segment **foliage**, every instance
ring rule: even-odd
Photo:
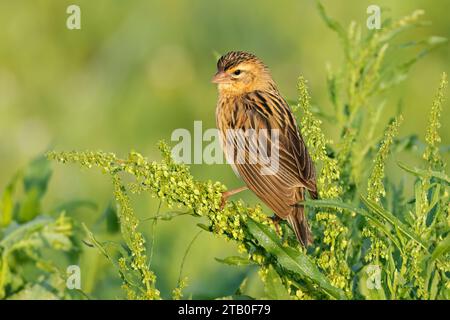
[[[49,158],[65,163],[70,162],[78,163],[86,167],[97,166],[112,176],[115,187],[115,196],[120,208],[118,212],[122,227],[122,234],[129,249],[133,254],[132,259],[142,261],[142,268],[138,270],[137,265],[129,262],[130,257],[122,255],[117,263],[124,282],[123,287],[128,291],[133,288],[132,294],[128,294],[128,298],[160,298],[156,290],[150,295],[139,295],[134,292],[148,292],[143,274],[152,274],[152,286],[156,282],[152,271],[148,269],[146,261],[145,246],[136,248],[140,242],[135,243],[127,241],[128,231],[132,228],[134,237],[140,241],[144,238],[136,231],[137,220],[129,204],[128,190],[134,193],[148,192],[165,202],[171,207],[175,205],[185,207],[191,210],[191,215],[195,217],[203,217],[207,219],[208,225],[201,225],[202,228],[219,235],[223,235],[228,239],[238,242],[241,252],[247,252],[250,261],[261,266],[264,273],[270,265],[281,274],[286,270],[292,273],[290,280],[296,289],[300,288],[299,282],[307,281],[309,285],[317,287],[317,296],[328,295],[338,298],[344,298],[343,293],[333,287],[304,252],[298,249],[286,247],[283,251],[286,256],[280,256],[276,248],[282,246],[281,241],[277,237],[274,226],[271,219],[263,213],[260,207],[253,208],[246,206],[241,202],[229,202],[224,209],[220,209],[222,193],[226,189],[221,183],[208,181],[204,182],[196,181],[189,172],[187,165],[175,163],[166,144],[161,143],[160,148],[164,159],[160,162],[150,162],[139,154],[135,152],[130,153],[127,159],[117,159],[114,155],[100,152],[53,152],[48,154]],[[119,172],[131,174],[135,179],[127,188],[120,181]],[[134,270],[140,271],[137,281],[133,281],[126,275]],[[95,240],[95,244],[104,252],[108,251]],[[270,243],[267,239],[271,239],[274,243]],[[95,239],[90,234],[91,241]],[[105,253],[110,258],[111,254]]]
[[[57,261],[63,261],[67,254],[76,248],[72,238],[73,230],[73,224],[62,209],[51,215],[45,214],[41,205],[51,173],[48,161],[42,157],[33,161],[25,170],[18,172],[3,192],[0,203],[0,298],[15,299],[48,299],[71,298],[73,294],[66,289],[66,272]],[[25,272],[30,269],[36,272]]]
[[[173,161],[170,149],[164,142],[160,144],[162,161],[150,161],[134,150],[123,160],[114,154],[102,152],[49,152],[48,158],[63,163],[75,163],[87,168],[95,167],[110,176],[117,206],[117,213],[123,243],[112,245],[84,226],[87,243],[97,248],[115,268],[121,279],[124,292],[129,299],[161,299],[156,276],[152,270],[153,244],[149,253],[130,199],[130,194],[148,193],[169,207],[183,208],[188,211],[161,212],[161,204],[152,219],[169,221],[181,215],[189,215],[197,219],[199,228],[236,243],[240,255],[216,260],[222,263],[246,268],[255,264],[265,285],[265,297],[277,299],[449,299],[450,293],[449,189],[449,180],[439,148],[441,119],[447,76],[443,75],[430,113],[422,168],[399,162],[391,169],[408,177],[414,184],[398,183],[395,175],[388,174],[391,154],[410,153],[418,142],[410,137],[397,138],[402,118],[400,112],[392,114],[386,108],[389,89],[405,80],[413,64],[444,42],[443,38],[435,37],[407,44],[421,49],[416,56],[408,57],[403,53],[404,45],[393,45],[395,38],[408,30],[422,26],[422,10],[396,21],[385,21],[381,30],[373,30],[364,35],[361,27],[352,22],[346,31],[337,21],[329,17],[319,2],[318,8],[326,24],[338,34],[343,46],[344,58],[341,69],[335,72],[329,68],[327,82],[333,114],[321,119],[314,111],[306,80],[301,76],[298,81],[299,101],[292,109],[299,114],[301,131],[318,171],[319,200],[305,200],[316,243],[307,250],[298,246],[293,231],[284,223],[279,235],[272,221],[259,206],[251,207],[240,201],[230,201],[221,209],[221,193],[227,189],[221,182],[195,180],[187,166]],[[2,194],[0,223],[4,227],[12,225],[12,216],[28,231],[20,232],[20,237],[12,238],[22,251],[21,240],[34,244],[28,246],[36,251],[45,242],[33,242],[34,237],[42,238],[47,230],[62,230],[54,227],[60,223],[69,229],[65,216],[37,230],[28,223],[41,214],[40,202],[48,177],[41,179],[24,179],[25,198],[14,210],[10,196],[15,190],[16,177]],[[20,275],[8,258],[2,261],[2,271],[3,287],[15,282],[10,274]],[[181,269],[177,286],[173,291],[173,299],[180,299],[187,284]],[[332,120],[336,141],[328,140],[322,128],[323,121]],[[9,233],[5,231],[0,244],[3,255],[12,253],[5,241]],[[247,297],[244,282],[231,298]],[[69,233],[64,233],[67,246],[54,248],[70,249]],[[391,116],[391,120],[385,125],[383,115]],[[6,295],[21,291],[8,288]]]

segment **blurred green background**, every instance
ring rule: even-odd
[[[325,111],[330,110],[326,90],[326,63],[337,69],[342,60],[338,37],[324,25],[313,1],[198,1],[180,1],[58,0],[14,1],[0,0],[0,191],[4,188],[12,175],[36,156],[49,149],[64,150],[105,150],[124,156],[133,148],[152,159],[160,159],[156,144],[161,138],[170,141],[171,132],[178,127],[193,131],[193,120],[202,120],[204,130],[215,126],[216,88],[209,82],[215,70],[215,52],[224,53],[230,50],[245,50],[255,53],[269,66],[281,91],[287,99],[296,99],[296,78],[301,73],[308,79],[314,103]],[[214,297],[233,293],[246,275],[250,275],[250,291],[259,292],[261,288],[255,270],[223,266],[213,259],[237,253],[235,246],[204,232],[194,245],[186,261],[184,275],[190,277],[187,293],[197,297]],[[390,93],[386,110],[393,112],[401,98],[403,105],[404,122],[400,134],[417,133],[423,140],[428,112],[442,72],[449,72],[449,46],[445,45],[423,59],[411,70],[409,78]],[[92,199],[99,205],[99,210],[80,210],[71,215],[91,226],[111,200],[111,186],[107,177],[96,171],[80,171],[78,167],[56,165],[46,200],[47,209],[70,199]],[[158,287],[166,298],[176,285],[180,264],[187,245],[197,231],[196,220],[190,217],[180,217],[172,221],[159,223],[157,227],[154,268],[158,277]],[[383,9],[383,17],[399,18],[419,8],[426,11],[425,19],[432,22],[431,26],[410,32],[410,39],[420,39],[435,35],[450,38],[450,21],[446,12],[447,0],[376,1]],[[121,298],[120,281],[102,256],[93,249],[86,248],[81,260],[83,289],[97,298]],[[347,26],[352,19],[365,26],[367,7],[374,1],[322,1],[329,14]],[[220,180],[231,188],[242,185],[227,165],[192,165],[192,171],[196,178]],[[145,195],[133,198],[137,214],[143,219],[154,214],[157,204]],[[81,30],[67,30],[66,25],[66,9],[71,3],[81,6]],[[447,103],[443,116],[441,133],[444,145],[450,144],[449,111]],[[258,200],[248,192],[238,196],[253,204]],[[151,222],[142,222],[141,229],[150,236]],[[101,240],[117,237],[106,233],[99,236]],[[327,132],[331,134],[330,124],[325,123]]]

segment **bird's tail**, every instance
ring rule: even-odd
[[[297,205],[291,214],[287,218],[288,222],[292,227],[299,242],[305,247],[306,247],[313,243],[313,237],[306,218],[304,214],[304,207],[300,205]]]

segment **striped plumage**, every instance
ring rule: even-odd
[[[310,192],[312,199],[317,197],[315,173],[315,169],[298,128],[296,121],[287,102],[281,96],[266,66],[254,55],[243,52],[230,52],[220,58],[217,64],[218,71],[212,81],[218,84],[219,96],[216,111],[216,118],[217,126],[222,135],[221,140],[224,152],[229,160],[231,151],[236,155],[239,148],[244,148],[245,160],[249,160],[249,153],[254,152],[255,148],[250,145],[240,145],[237,139],[227,139],[226,134],[227,130],[255,130],[257,134],[262,129],[279,129],[279,167],[274,175],[265,175],[261,173],[261,164],[248,162],[231,164],[235,170],[253,192],[274,211],[277,216],[288,221],[302,245],[307,246],[312,242],[312,236],[304,212],[303,206],[297,204],[304,199],[306,189]]]

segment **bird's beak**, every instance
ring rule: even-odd
[[[222,71],[218,71],[213,77],[211,81],[213,82],[211,83],[215,83],[217,84],[230,82],[230,78],[228,74]]]

